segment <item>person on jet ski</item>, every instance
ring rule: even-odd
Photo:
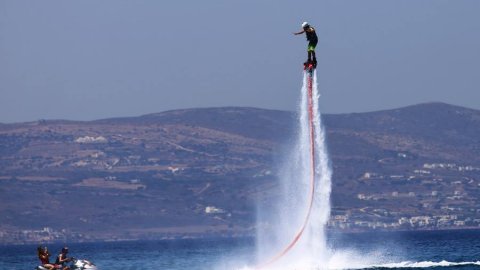
[[[315,49],[318,42],[318,37],[317,37],[315,29],[306,22],[302,22],[302,31],[294,33],[294,35],[299,35],[305,33],[306,35],[307,41],[309,42],[307,48],[308,58],[307,63],[313,63],[315,67],[316,66],[317,62],[315,54]],[[312,59],[312,55],[313,57],[313,62]]]
[[[68,246],[67,248],[66,246],[62,248],[61,253],[57,256],[55,264],[58,265],[62,266],[62,268],[63,270],[67,270],[70,268],[64,265],[69,262],[74,258],[68,257],[67,258],[68,250]]]
[[[53,270],[55,267],[54,265],[49,262],[49,259],[50,255],[48,251],[47,247],[45,247],[39,246],[37,249],[37,255],[41,262],[41,265],[45,268],[49,270]]]

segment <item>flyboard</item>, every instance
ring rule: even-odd
[[[257,270],[264,269],[276,262],[288,253],[298,242],[302,236],[309,221],[314,201],[315,187],[315,140],[314,118],[313,99],[313,87],[314,79],[313,81],[314,74],[316,67],[316,61],[308,61],[304,63],[304,71],[307,76],[307,91],[308,99],[307,97],[308,107],[308,118],[310,150],[309,153],[311,166],[309,198],[308,206],[308,210],[304,219],[304,222],[290,242],[279,252],[268,260],[259,265],[254,268]]]

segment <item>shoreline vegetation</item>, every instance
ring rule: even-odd
[[[153,237],[149,238],[142,237],[134,238],[121,238],[117,237],[107,238],[100,238],[102,237],[77,240],[67,238],[50,240],[41,239],[15,242],[13,241],[1,241],[0,246],[25,246],[43,244],[78,244],[126,242],[159,241],[171,241],[194,240],[217,240],[222,239],[226,240],[255,239],[255,232],[251,233],[241,234],[221,234],[197,235],[193,234],[189,235],[185,234]],[[326,233],[331,236],[336,235],[349,235],[374,234],[379,233],[383,234],[414,233],[425,233],[430,232],[434,233],[454,231],[456,232],[463,231],[480,231],[480,227],[453,227],[451,228],[426,228],[405,230],[349,230],[327,229]]]

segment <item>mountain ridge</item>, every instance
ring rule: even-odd
[[[24,124],[35,123],[43,121],[48,122],[72,122],[79,123],[98,122],[112,120],[123,120],[146,117],[162,116],[173,113],[174,114],[184,112],[195,111],[225,109],[249,109],[263,111],[281,112],[290,113],[295,113],[294,111],[275,109],[270,109],[258,107],[246,106],[214,106],[210,107],[176,109],[171,109],[159,112],[149,113],[132,116],[123,116],[103,118],[88,120],[72,120],[60,118],[54,119],[43,119],[27,121],[21,121],[8,123],[0,122],[0,125],[9,125]],[[397,107],[390,109],[382,109],[359,112],[335,113],[321,113],[324,115],[351,115],[375,113],[394,111],[404,109],[413,108],[418,106],[422,107],[429,106],[444,106],[444,108],[456,108],[474,111],[480,111],[480,109],[476,109],[459,105],[455,105],[444,102],[436,101],[432,101]]]

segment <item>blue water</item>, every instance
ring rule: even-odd
[[[480,231],[463,231],[408,232],[398,233],[370,233],[348,234],[333,234],[329,236],[329,245],[333,253],[341,254],[342,268],[355,268],[394,269],[398,268],[427,269],[480,269],[479,264],[474,263],[480,261]],[[204,240],[146,241],[99,243],[69,244],[71,256],[90,260],[96,264],[100,270],[117,269],[133,270],[138,269],[168,269],[172,270],[183,269],[195,270],[212,269],[235,269],[231,265],[241,267],[253,263],[255,256],[254,239],[212,239]],[[7,269],[34,269],[38,262],[36,255],[36,246],[27,245],[23,246],[0,246],[0,270]],[[63,246],[50,243],[49,249],[53,255]],[[358,260],[366,259],[367,263],[359,267]]]

